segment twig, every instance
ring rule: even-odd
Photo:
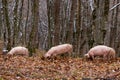
[[[109,9],[109,11],[113,10],[115,8],[120,5],[120,3],[117,4],[113,6],[113,7]]]
[[[108,75],[107,77],[112,78],[117,76],[120,75],[120,71],[116,72],[115,72]]]

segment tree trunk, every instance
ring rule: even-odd
[[[79,56],[80,54],[80,37],[81,23],[81,0],[76,0],[78,1],[77,4],[77,9],[76,14],[77,12],[76,17],[76,32],[74,33],[75,37],[74,43],[75,47],[74,45],[75,49],[75,53],[76,53],[75,57]]]
[[[19,32],[18,27],[18,23],[17,25],[18,21],[18,12],[17,14],[18,6],[18,0],[15,1],[14,14],[14,22],[13,20],[14,24],[13,30],[14,28],[13,35],[13,41],[12,46],[13,46],[17,45],[18,35]]]
[[[54,26],[54,45],[58,45],[59,44],[60,36],[60,6],[61,0],[55,0],[55,5],[54,3],[55,9],[55,15],[54,19],[55,17]]]
[[[27,42],[27,37],[28,31],[27,33],[28,23],[29,11],[30,8],[29,3],[30,5],[30,0],[28,0],[27,13],[27,15],[25,23],[25,27],[24,38],[24,46],[26,44],[27,46],[28,40]]]
[[[21,14],[19,14],[18,29],[19,30],[19,33],[18,33],[18,42],[17,42],[17,45],[18,43],[21,43],[21,45],[24,44],[24,35],[23,36],[24,32],[23,31],[24,31],[24,27],[22,27],[23,25],[22,25],[22,17],[23,17],[23,3],[24,3],[24,0],[21,0],[21,5],[19,10],[20,11],[19,13]],[[22,28],[21,27],[22,27]],[[22,35],[21,35],[22,34]]]
[[[7,28],[7,34],[4,35],[7,36],[7,50],[10,50],[11,48],[11,32],[9,19],[8,12],[8,5],[7,0],[2,0],[3,9],[3,13],[5,18],[5,21],[6,25],[5,25]]]
[[[53,8],[53,1],[49,0],[47,0],[47,7],[48,21],[48,48],[46,49],[48,49],[53,46],[53,32],[54,20],[53,14],[54,15],[53,11],[54,13]]]
[[[28,44],[28,48],[30,52],[30,56],[34,55],[32,54],[35,53],[36,43],[36,36],[38,31],[38,27],[39,15],[39,1],[37,0],[33,0],[35,1],[31,1],[33,2],[33,4],[32,8],[33,6],[32,11],[33,23],[32,28],[29,39],[30,39]]]
[[[69,25],[67,27],[67,34],[66,35],[67,39],[67,43],[68,43],[72,44],[73,42],[73,35],[74,25],[75,17],[74,19],[75,15],[75,10],[76,12],[75,8],[78,6],[76,6],[77,2],[77,0],[72,0],[72,4],[70,14],[70,18]]]

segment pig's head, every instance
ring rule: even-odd
[[[13,53],[9,52],[8,52],[7,55],[11,55],[12,57]]]
[[[90,55],[89,54],[85,54],[84,57],[86,58],[90,58]]]
[[[8,57],[9,58],[13,56],[13,55],[10,51],[6,54]]]
[[[51,55],[47,53],[44,55],[44,58],[49,58]]]

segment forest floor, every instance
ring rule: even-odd
[[[29,57],[17,56],[13,56],[9,58],[4,57],[6,56],[0,55],[0,80],[120,80],[120,58],[114,61],[104,61],[100,59],[96,59],[95,61],[88,61],[84,59],[80,58],[58,58],[54,60],[44,60],[39,57]]]

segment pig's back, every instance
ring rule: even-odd
[[[108,50],[109,52],[109,47],[103,45],[100,45],[96,46],[90,49],[90,52],[93,52],[94,54],[99,55],[107,53]]]
[[[71,45],[69,44],[62,44],[64,45],[59,45],[54,48],[58,48],[55,50],[59,50],[64,52],[68,51],[71,47]]]

